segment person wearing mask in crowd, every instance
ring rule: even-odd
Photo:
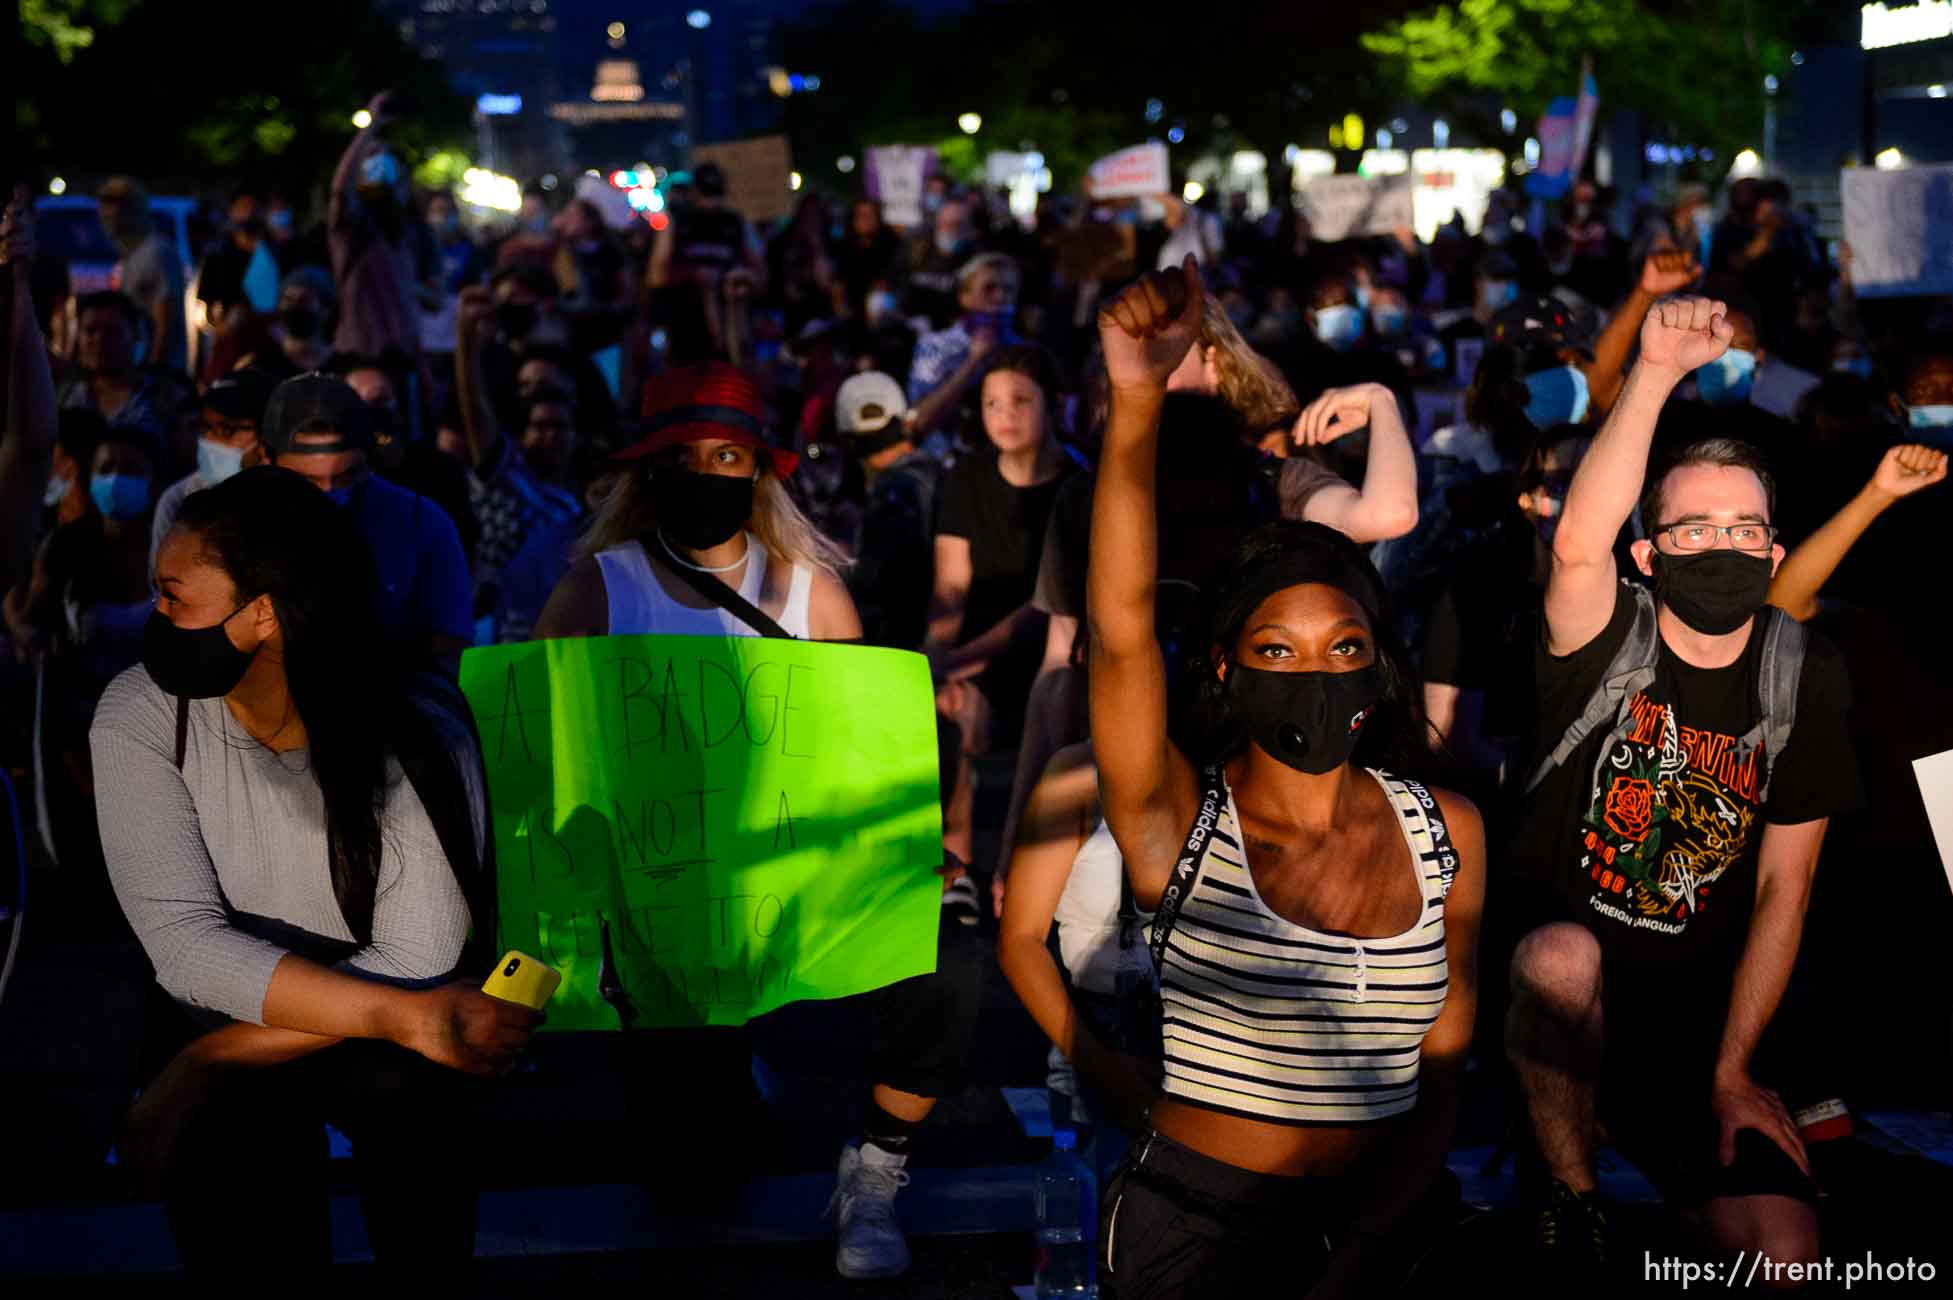
[[[950,436],[949,417],[986,372],[987,359],[998,348],[1020,342],[1013,329],[1019,272],[1014,262],[1003,254],[984,254],[965,261],[955,276],[957,302],[962,314],[953,324],[918,338],[908,377],[908,396],[912,412],[908,427],[922,438],[940,431]]]
[[[1627,289],[1628,245],[1610,226],[1607,219],[1613,192],[1602,192],[1592,181],[1577,179],[1562,205],[1560,227],[1567,241],[1562,265],[1555,267],[1549,254],[1548,275],[1589,304],[1606,304],[1618,300]]]
[[[30,580],[7,597],[6,614],[16,653],[33,659],[39,672],[35,764],[41,788],[42,833],[49,850],[85,892],[102,889],[99,845],[87,814],[95,787],[86,738],[89,721],[108,682],[140,657],[145,608],[151,599],[148,545],[161,448],[146,432],[107,425],[92,411],[64,411],[60,444],[76,451],[92,445],[86,468],[87,511],[49,533],[39,550]]]
[[[835,423],[848,455],[862,473],[864,496],[859,539],[848,581],[869,644],[912,650],[920,649],[927,635],[934,569],[932,557],[939,497],[945,472],[940,461],[920,452],[907,427],[908,406],[900,384],[892,376],[877,370],[854,375],[842,384],[836,395]]]
[[[582,516],[582,502],[568,481],[575,444],[574,408],[567,392],[538,389],[526,403],[523,424],[511,433],[496,424],[479,363],[482,346],[489,342],[494,323],[493,304],[480,288],[465,290],[458,323],[456,385],[469,452],[468,493],[473,515],[481,530],[473,551],[476,616],[489,618],[499,631],[502,569],[538,531],[555,529]]]
[[[1786,556],[1771,582],[1766,601],[1803,623],[1812,620],[1820,611],[1820,593],[1864,533],[1882,515],[1901,500],[1947,479],[1948,452],[1918,443],[1902,443],[1885,450],[1871,479],[1840,511]]]
[[[162,442],[175,431],[177,411],[184,397],[180,385],[164,373],[150,369],[143,363],[147,348],[145,319],[132,298],[114,290],[83,294],[76,300],[77,338],[74,374],[56,396],[61,410],[86,409],[100,414],[113,427],[140,430]]]
[[[926,317],[932,329],[939,331],[950,327],[961,311],[970,310],[961,300],[965,265],[977,252],[968,202],[949,196],[943,177],[930,177],[929,181],[937,205],[932,208],[926,204],[933,194],[925,193],[924,225],[910,242],[907,259],[909,272],[902,313],[909,318]]]
[[[627,467],[586,533],[579,558],[554,593],[536,629],[537,638],[647,634],[725,636],[776,634],[811,640],[855,640],[863,629],[839,575],[844,559],[798,510],[784,485],[798,458],[771,446],[764,436],[764,406],[753,381],[725,362],[670,369],[646,386],[641,441],[617,455]],[[863,995],[876,1026],[869,1061],[874,1084],[865,1138],[842,1151],[833,1207],[838,1213],[837,1269],[848,1278],[892,1277],[906,1270],[910,1254],[892,1212],[915,1130],[959,1080],[974,1024],[978,974],[975,933],[945,907],[936,972]],[[745,1035],[713,1029],[692,1033],[687,1060],[716,1062],[693,1073],[751,1092]],[[743,607],[729,603],[707,578],[733,589]],[[662,1074],[663,1051],[638,1065]]]
[[[415,666],[428,661],[452,666],[473,637],[468,563],[454,524],[440,505],[374,474],[371,460],[376,448],[373,413],[360,393],[339,377],[315,373],[285,381],[272,391],[259,436],[273,463],[302,477],[347,512],[370,547],[377,570],[378,618],[387,644]]]
[[[1903,437],[1944,450],[1953,451],[1953,337],[1942,336],[1917,345],[1899,383],[1889,398],[1890,408],[1901,424]]]
[[[1196,334],[1201,289],[1193,265],[1147,276],[1101,312],[1101,335],[1114,398],[1093,512],[1089,605],[1092,720],[1103,807],[1139,910],[1156,912],[1152,941],[1165,1005],[1164,1089],[1103,1199],[1101,1293],[1115,1298],[1227,1295],[1316,1288],[1310,1294],[1371,1295],[1415,1206],[1435,1197],[1455,1122],[1473,1018],[1484,851],[1478,816],[1466,800],[1392,774],[1428,759],[1426,727],[1381,581],[1348,538],[1317,525],[1283,522],[1251,533],[1208,600],[1207,630],[1194,648],[1190,730],[1168,729],[1168,672],[1155,630],[1156,437],[1167,383]],[[1322,408],[1324,425],[1349,419],[1347,410]],[[1392,1011],[1387,1028],[1365,1010]]]
[[[1763,602],[1784,549],[1774,544],[1774,488],[1756,452],[1721,438],[1682,448],[1664,467],[1646,468],[1661,406],[1688,373],[1713,363],[1734,338],[1722,302],[1686,297],[1662,301],[1642,324],[1639,357],[1618,403],[1575,472],[1554,538],[1536,666],[1541,754],[1524,781],[1525,807],[1493,897],[1502,932],[1493,960],[1510,963],[1504,1046],[1522,1097],[1532,1146],[1527,1190],[1548,1267],[1563,1278],[1595,1277],[1607,1268],[1610,1232],[1595,1190],[1598,1127],[1721,1252],[1764,1251],[1779,1261],[1818,1259],[1818,1220],[1806,1149],[1782,1099],[1757,1075],[1754,1054],[1789,981],[1828,819],[1858,802],[1857,768],[1845,723],[1850,691],[1835,650]],[[1633,561],[1655,590],[1620,582],[1614,544],[1637,499],[1648,539],[1633,543]]]
[[[833,299],[835,314],[857,318],[866,317],[870,292],[898,294],[903,284],[904,249],[900,236],[884,222],[880,202],[862,197],[851,204],[848,230],[834,252],[835,269]]]
[[[260,246],[266,237],[260,197],[252,191],[239,189],[231,195],[223,228],[204,253],[196,280],[198,299],[203,303],[209,327],[220,336],[235,328],[240,321],[259,308],[260,299],[276,296],[277,266],[267,250],[260,262]],[[271,276],[269,286],[259,286],[266,275]],[[262,301],[266,310],[272,302]]]
[[[437,378],[455,347],[457,297],[463,288],[481,281],[487,273],[487,259],[464,225],[453,193],[442,189],[427,196],[424,217],[437,265],[435,271],[437,302],[420,310],[420,339],[422,353],[433,359],[432,368]]]
[[[282,358],[259,361],[255,364],[275,366],[282,359],[280,379],[324,368],[333,351],[328,326],[337,303],[337,294],[331,275],[321,267],[305,266],[288,272],[280,287],[275,332]]]
[[[737,274],[755,289],[763,286],[764,255],[757,236],[742,214],[725,204],[726,181],[721,167],[708,161],[694,170],[691,200],[675,207],[669,224],[657,234],[647,271],[647,286],[664,300],[667,323],[676,335],[686,336],[702,327],[701,343],[717,355],[726,347],[725,298],[729,281]]]
[[[1322,275],[1311,289],[1306,316],[1308,334],[1273,355],[1297,393],[1312,398],[1331,389],[1366,383],[1378,383],[1399,395],[1408,410],[1411,406],[1409,376],[1394,352],[1373,347],[1366,301],[1368,293],[1347,270]]]
[[[979,413],[988,446],[958,460],[945,482],[934,544],[934,596],[924,648],[939,686],[938,709],[958,724],[965,759],[945,830],[945,849],[967,864],[973,859],[968,758],[1012,743],[1021,728],[1022,715],[1045,645],[1045,621],[1032,602],[1044,534],[1059,487],[1075,466],[1057,441],[1059,383],[1054,362],[1033,344],[1002,348],[991,356],[978,391]]]
[[[264,462],[258,432],[271,393],[278,383],[268,371],[252,367],[215,380],[203,393],[195,470],[165,488],[156,502],[152,524],[149,560],[152,571],[163,540],[190,494],[226,481],[247,466]]]
[[[572,346],[570,322],[561,309],[560,287],[554,275],[539,267],[518,263],[495,272],[487,291],[493,302],[494,336],[479,343],[479,362],[499,427],[511,427],[522,417],[525,403],[545,388],[571,392],[576,403],[578,428],[588,435],[607,436],[617,425],[618,408],[607,381],[588,355]],[[462,293],[458,312],[482,292],[472,285]],[[459,332],[456,337],[456,367],[461,363]]]
[[[184,268],[172,243],[152,222],[148,191],[133,178],[117,175],[96,191],[102,224],[122,255],[115,272],[115,285],[134,300],[144,312],[154,362],[173,373],[188,373]]]
[[[559,309],[565,317],[573,347],[586,354],[609,346],[621,336],[636,305],[628,257],[595,202],[579,197],[567,204],[554,223],[561,232],[552,267],[560,289]]]
[[[1483,791],[1498,785],[1505,763],[1529,757],[1533,689],[1528,660],[1515,661],[1512,647],[1531,643],[1550,563],[1552,539],[1573,473],[1591,439],[1580,425],[1563,425],[1543,432],[1524,456],[1516,472],[1516,498],[1493,527],[1458,558],[1432,612],[1423,644],[1423,700],[1434,735]]]
[[[141,662],[113,681],[89,735],[105,794],[96,807],[115,894],[157,972],[141,1064],[146,1082],[129,1115],[121,1156],[161,1197],[189,1274],[242,1285],[273,1270],[330,1264],[321,1124],[330,1121],[349,1136],[379,1276],[416,1285],[464,1267],[472,1254],[480,1137],[469,1129],[477,1089],[461,1076],[507,1071],[542,1017],[475,988],[493,955],[493,886],[475,847],[488,831],[473,740],[457,753],[411,699],[396,666],[372,652],[378,633],[372,562],[352,520],[290,474],[257,467],[188,499],[159,556],[157,597],[141,635]]]
[[[327,372],[343,379],[365,405],[373,442],[370,467],[384,479],[437,505],[453,525],[466,555],[472,555],[479,535],[479,524],[471,502],[466,466],[440,450],[433,440],[412,438],[406,429],[396,374],[401,371],[400,358],[374,358],[353,354],[334,354]]]
[[[327,228],[334,276],[340,297],[333,343],[336,351],[378,357],[392,349],[411,367],[419,352],[419,322],[414,290],[419,282],[405,172],[399,155],[386,144],[381,134],[389,119],[387,94],[382,92],[366,106],[372,121],[356,134],[341,157],[333,177]]]

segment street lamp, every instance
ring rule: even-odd
[[[357,128],[363,130],[369,127],[372,122],[372,115],[367,109],[363,108],[353,113],[351,119],[353,125]]]
[[[57,176],[51,179],[48,186],[49,194],[56,196],[60,196],[66,193],[67,183],[64,178]]]
[[[688,25],[695,30],[703,30],[709,27],[712,20],[711,15],[703,9],[693,9],[687,15],[686,20]]]
[[[980,131],[983,119],[980,114],[973,112],[966,112],[957,117],[958,125],[962,132],[968,135],[974,135]]]

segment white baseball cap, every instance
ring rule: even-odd
[[[878,434],[907,413],[908,406],[902,387],[892,376],[880,371],[869,371],[852,375],[840,386],[836,397],[835,416],[837,429],[844,434]]]

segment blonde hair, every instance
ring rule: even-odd
[[[1238,332],[1216,295],[1204,292],[1201,319],[1194,345],[1199,350],[1213,349],[1217,382],[1216,395],[1235,413],[1248,437],[1257,438],[1274,427],[1292,425],[1302,406],[1274,363],[1256,352]],[[1087,388],[1094,425],[1102,430],[1109,415],[1109,385],[1102,354],[1095,346]]]
[[[838,579],[852,563],[844,551],[822,533],[800,509],[766,457],[762,456],[748,528],[758,537],[772,560],[785,565],[804,565]],[[657,526],[645,475],[633,467],[612,486],[576,547],[577,558],[588,558],[611,547],[651,537]]]

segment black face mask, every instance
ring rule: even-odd
[[[1351,759],[1364,725],[1381,698],[1380,674],[1376,665],[1348,672],[1283,672],[1235,666],[1226,683],[1251,739],[1272,757],[1297,770],[1312,774],[1328,773]]]
[[[288,334],[295,338],[308,340],[316,336],[322,323],[320,314],[311,308],[303,307],[293,307],[282,310],[279,314],[279,319]]]
[[[538,318],[538,309],[534,304],[506,302],[496,306],[495,315],[498,328],[504,337],[513,340],[526,338],[535,328]]]
[[[1705,635],[1723,635],[1733,632],[1758,611],[1764,603],[1772,577],[1771,557],[1720,548],[1690,555],[1672,555],[1656,551],[1651,558],[1657,599],[1668,607],[1686,626]]]
[[[225,630],[227,623],[251,603],[247,602],[218,623],[205,628],[189,629],[176,627],[160,610],[153,613],[145,626],[142,662],[156,685],[168,695],[196,699],[226,696],[241,680],[256,655],[238,650],[230,641]]]
[[[756,484],[755,478],[700,473],[671,469],[657,469],[649,477],[650,497],[659,528],[669,542],[697,551],[720,545],[741,531],[752,514]]]

